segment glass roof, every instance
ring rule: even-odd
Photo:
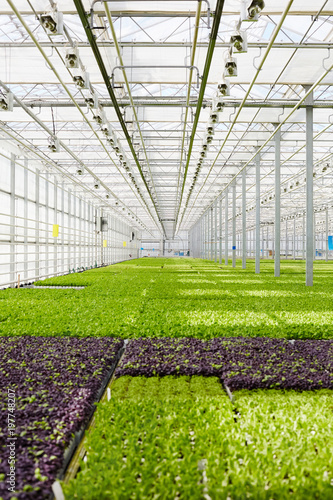
[[[282,218],[294,213],[301,215],[305,208],[305,116],[306,94],[313,91],[314,121],[314,204],[318,210],[332,204],[332,174],[333,76],[332,25],[333,0],[266,1],[256,21],[245,19],[252,1],[225,0],[214,43],[212,37],[220,1],[138,1],[106,2],[74,0],[47,1],[35,0],[0,0],[0,54],[1,60],[0,95],[7,99],[9,90],[14,96],[13,110],[0,112],[0,134],[3,144],[13,142],[25,148],[29,157],[43,158],[51,171],[82,187],[82,192],[105,206],[123,217],[123,208],[154,236],[172,238],[181,230],[189,230],[212,203],[225,193],[226,187],[246,168],[249,221],[254,217],[255,195],[254,159],[259,149],[261,160],[262,221],[274,221],[274,135],[279,125],[281,132],[282,192]],[[45,20],[48,15],[56,23],[55,32],[51,33]],[[230,89],[223,96],[217,88],[222,82]],[[89,39],[89,32],[94,34],[99,58]],[[241,211],[241,187],[237,191],[237,212]],[[102,183],[97,195],[93,187],[96,178]],[[242,52],[238,52],[235,41],[241,35]],[[85,12],[85,23],[79,15],[80,4]],[[231,64],[234,74],[222,77]],[[52,141],[57,145],[51,152]],[[105,68],[106,80],[100,66]],[[74,58],[74,67],[69,61]]]

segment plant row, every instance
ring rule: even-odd
[[[333,341],[318,340],[290,341],[283,339],[263,338],[217,338],[207,341],[196,339],[143,338],[129,341],[125,353],[116,371],[116,376],[120,377],[125,375],[150,377],[154,376],[179,375],[198,375],[219,377],[232,390],[242,389],[275,388],[305,390],[310,390],[322,388],[333,388]]]
[[[85,447],[87,453],[76,478],[63,486],[66,499],[134,500],[168,499],[197,500],[292,499],[303,500],[307,498],[325,500],[332,499],[333,483],[333,469],[329,444],[333,438],[332,415],[332,393],[324,390],[312,393],[265,391],[251,392],[239,391],[234,407],[223,392],[217,378],[188,377],[168,378],[121,377],[113,385],[111,401],[98,404],[94,429],[86,436]]]
[[[125,338],[154,337],[195,337],[203,339],[218,337],[264,337],[298,339],[314,338],[318,339],[333,338],[333,301],[332,263],[317,263],[315,267],[315,284],[313,288],[304,286],[304,263],[283,264],[281,278],[274,278],[272,262],[262,263],[260,276],[254,273],[253,263],[249,262],[247,270],[223,266],[197,259],[139,259],[133,261],[45,280],[39,284],[86,286],[84,290],[62,289],[8,289],[0,292],[0,335],[81,336],[113,336]]]
[[[102,385],[110,375],[123,341],[111,338],[65,339],[35,337],[11,338],[1,338],[0,347],[1,364],[0,375],[0,408],[0,437],[1,449],[0,478],[1,498],[6,499],[14,498],[23,500],[48,498],[51,491],[51,486],[63,464],[64,451],[68,446],[74,433],[80,430],[89,418]],[[14,443],[15,467],[15,494],[8,489],[8,481],[10,452],[9,443]]]

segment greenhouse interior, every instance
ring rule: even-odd
[[[333,54],[333,0],[0,0],[0,407],[0,500],[333,500]]]

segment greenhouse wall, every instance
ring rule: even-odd
[[[0,149],[0,222],[1,226],[0,243],[0,286],[15,286],[20,278],[21,283],[80,270],[118,262],[129,259],[137,258],[140,246],[140,234],[135,229],[84,198],[85,193],[75,191],[74,186],[63,181],[47,171],[42,163]],[[96,220],[101,216],[107,224],[107,230],[96,232]]]

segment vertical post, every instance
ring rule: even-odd
[[[255,255],[255,273],[260,274],[260,154],[258,153],[255,158],[256,168],[256,212],[255,217],[256,215],[255,234],[256,234],[255,239],[256,250]]]
[[[40,276],[40,271],[39,248],[39,209],[40,199],[39,194],[40,180],[39,171],[37,168],[35,175],[35,193],[36,197],[35,210],[35,277],[39,278]]]
[[[247,245],[246,234],[246,171],[247,170],[243,169],[242,174],[242,268],[246,270],[246,249]]]
[[[81,252],[82,244],[82,202],[81,198],[78,198],[78,208],[79,212],[78,227],[79,225],[78,231],[79,229],[78,242],[79,246],[78,251],[79,255],[78,264],[79,267],[82,267],[82,250]]]
[[[286,217],[286,237],[285,254],[285,259],[289,258],[288,257],[288,250],[289,252],[288,243],[288,220]]]
[[[27,280],[29,276],[28,275],[28,261],[29,257],[28,246],[28,219],[27,221],[28,215],[28,161],[29,161],[26,157],[24,161],[25,166],[24,171],[24,212],[25,216],[24,223],[24,244],[25,242],[24,249],[24,279]]]
[[[202,217],[202,258],[205,259],[205,214],[203,214]]]
[[[303,212],[303,224],[302,241],[302,259],[305,260],[305,215]]]
[[[68,267],[70,272],[72,270],[71,259],[71,251],[73,244],[71,240],[72,229],[71,204],[71,191],[72,190],[68,189],[68,229],[67,236],[68,240],[67,251]]]
[[[306,286],[313,286],[313,212],[313,107],[309,104],[306,108]]]
[[[109,235],[110,241],[110,263],[113,264],[114,262],[113,255],[114,257],[113,245],[114,247],[114,239],[113,222],[113,218],[110,214],[110,231]],[[144,251],[138,250],[137,251],[137,257],[138,257],[142,256],[143,252]],[[141,249],[142,242],[140,243],[140,247]],[[139,245],[138,239],[137,241],[137,245]]]
[[[328,208],[327,206],[325,213],[325,227],[326,239],[326,243],[325,250],[326,248],[325,255],[326,263],[328,260]]]
[[[103,245],[103,239],[102,226],[102,222],[101,224],[101,228],[99,241],[100,249],[100,262],[102,266],[105,262],[105,253]],[[103,210],[102,208],[100,211],[100,216],[102,219],[104,215]],[[121,260],[125,260],[125,255],[123,255],[123,259]],[[123,232],[124,234],[124,229]]]
[[[222,264],[222,197],[220,197],[219,204],[219,263]]]
[[[281,242],[281,227],[280,222],[281,216],[280,207],[281,209],[280,199],[281,187],[280,189],[281,179],[281,128],[275,133],[275,213],[274,236],[274,245],[275,249],[274,256],[274,277],[280,277],[280,264]]]
[[[16,279],[15,278],[15,235],[15,189],[15,169],[16,159],[14,154],[11,154],[10,167],[10,227],[9,231],[10,233],[10,278],[11,286],[14,287]],[[27,217],[27,212],[24,216]]]
[[[206,258],[208,261],[209,257],[209,210],[207,210],[206,219]]]
[[[72,211],[73,215],[73,260],[73,266],[76,271],[77,266],[78,267],[76,247],[77,247],[77,216],[76,218],[77,212],[77,203],[76,190],[74,190],[73,195],[73,207]]]
[[[60,272],[68,271],[67,270],[65,264],[65,199],[64,182],[62,182],[61,191],[61,261]]]
[[[47,276],[50,274],[49,259],[49,235],[50,231],[49,214],[49,173],[45,173],[44,176],[45,201],[45,216],[44,233],[43,238],[45,242],[45,249],[43,254],[44,256],[44,265],[42,266],[42,270],[44,267],[44,275]]]
[[[215,211],[214,209],[215,215],[215,237],[214,252],[214,256],[215,264],[217,261],[217,200],[215,200]]]
[[[313,260],[317,259],[316,258],[316,215],[314,210],[313,215],[313,249]]]
[[[296,218],[294,215],[293,224],[293,260],[297,259],[296,258],[296,251],[295,247],[296,243]]]
[[[205,259],[208,259],[208,210],[205,214]]]
[[[205,234],[204,243],[204,259],[207,259],[207,215],[205,212],[204,217],[204,236]]]
[[[264,259],[265,255],[265,247],[264,230],[264,226],[262,226],[261,236],[262,234],[261,241],[262,241],[261,248],[261,258]]]
[[[236,180],[234,180],[232,188],[232,267],[235,268],[236,266]]]
[[[58,245],[58,241],[59,235],[57,238],[53,238],[53,259],[54,257],[53,266],[53,274],[57,276],[58,268],[57,270],[58,262],[57,263],[58,256],[58,251],[57,253]],[[56,178],[54,178],[54,224],[58,224],[58,195],[57,182]]]
[[[228,187],[226,188],[225,201],[225,265],[228,265]]]
[[[202,227],[201,231],[202,237],[201,254],[201,258],[204,259],[204,251],[205,233],[205,228],[204,221],[205,223],[204,215],[204,213],[201,218],[201,223]]]
[[[86,269],[88,261],[87,254],[88,254],[87,249],[87,203],[84,199],[83,204],[83,236],[84,256],[83,265]]]
[[[214,234],[213,217],[214,213],[213,211],[213,207],[211,207],[210,211],[210,215],[211,219],[210,224],[211,233],[210,240],[210,260],[213,260],[214,246]]]

